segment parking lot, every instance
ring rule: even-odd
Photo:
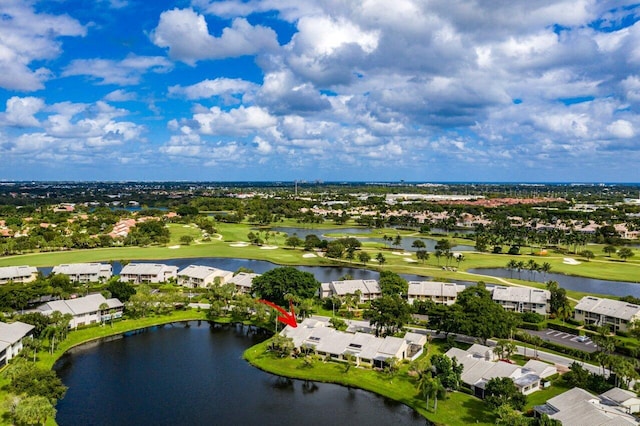
[[[597,351],[597,347],[591,339],[585,336],[583,337],[555,330],[548,329],[540,331],[526,330],[529,334],[538,336],[544,340],[548,341],[568,347],[581,350],[587,352],[593,352]]]

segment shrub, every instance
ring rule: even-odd
[[[548,323],[548,327],[555,330],[573,334],[577,334],[578,331],[575,327],[564,325],[553,323]]]
[[[537,323],[523,322],[519,327],[523,329],[533,330],[537,331],[541,331],[546,328],[546,324],[544,323]]]
[[[528,323],[540,323],[544,321],[544,316],[534,312],[526,312],[522,314],[522,318],[523,322]]]

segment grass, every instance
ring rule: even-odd
[[[409,406],[434,423],[454,426],[471,424],[488,425],[492,424],[495,417],[486,407],[482,401],[472,396],[459,392],[450,393],[448,399],[438,401],[438,411],[434,412],[431,405],[427,408],[423,399],[418,396],[415,385],[415,380],[408,375],[408,365],[404,364],[396,375],[392,376],[367,368],[360,368],[352,367],[347,372],[344,364],[335,362],[325,362],[317,360],[310,367],[305,365],[301,359],[287,358],[277,358],[271,353],[267,351],[268,340],[246,350],[243,357],[253,365],[265,371],[282,376],[298,379],[334,383],[345,386],[355,387],[376,393]]]

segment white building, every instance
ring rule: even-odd
[[[550,291],[528,287],[496,286],[487,288],[492,292],[492,298],[495,302],[500,304],[504,309],[521,313],[526,312],[532,312],[544,315],[548,314],[550,306]]]
[[[380,286],[376,280],[345,280],[341,281],[333,281],[329,283],[322,283],[320,297],[325,298],[334,296],[341,297],[349,294],[354,295],[358,290],[360,293],[360,302],[370,301],[380,297],[381,293]]]
[[[408,284],[408,303],[413,304],[414,300],[418,300],[422,301],[426,300],[430,300],[437,304],[450,305],[454,304],[457,299],[457,295],[466,288],[465,286],[453,283],[449,283],[432,281],[410,281]]]
[[[532,360],[521,367],[517,365],[502,361],[494,361],[495,354],[491,348],[480,345],[474,345],[466,351],[458,348],[452,348],[445,354],[451,359],[456,358],[457,362],[463,366],[461,379],[474,393],[478,398],[484,398],[486,385],[491,379],[506,377],[511,378],[520,392],[527,395],[541,389],[541,380],[557,373],[557,369],[551,365]]]
[[[130,263],[122,268],[120,275],[120,280],[135,283],[133,284],[148,283],[159,283],[166,282],[170,279],[176,279],[178,269],[177,267],[164,264],[144,263]]]
[[[237,293],[250,294],[252,293],[252,282],[255,277],[260,276],[260,274],[252,273],[241,272],[234,275],[230,280],[229,278],[228,283],[235,285],[236,291]]]
[[[28,283],[36,280],[38,272],[37,268],[28,266],[10,266],[8,267],[0,267],[0,284],[5,284],[9,282],[20,283]]]
[[[629,414],[627,408],[619,404],[613,399],[606,396],[608,393],[615,394],[619,393],[613,389],[602,395],[596,396],[580,388],[573,388],[548,400],[544,405],[535,406],[534,410],[537,416],[545,414],[551,418],[559,421],[565,426],[638,426],[638,422],[633,416]]]
[[[208,287],[217,282],[220,284],[226,284],[233,276],[233,272],[219,269],[212,267],[196,265],[190,265],[178,272],[178,284],[186,287],[195,288],[201,288]]]
[[[112,267],[110,264],[94,263],[77,263],[73,264],[63,264],[56,266],[52,269],[52,274],[61,274],[69,276],[71,281],[80,283],[106,281],[112,277]]]
[[[360,332],[352,333],[338,331],[328,326],[328,319],[307,318],[295,328],[288,326],[279,334],[291,338],[296,348],[312,347],[319,355],[332,357],[331,359],[340,361],[346,359],[345,355],[349,354],[354,357],[356,365],[365,364],[380,367],[384,366],[386,360],[393,357],[399,360],[410,359],[416,359],[422,352],[426,340],[426,336],[414,333],[409,333],[403,338],[388,336],[384,338],[375,337],[374,335]]]
[[[26,338],[31,336],[34,326],[17,321],[12,323],[8,323],[0,322],[0,367],[5,365],[8,361],[16,356],[23,348],[23,340]]]
[[[122,317],[124,305],[117,298],[107,299],[100,294],[91,294],[87,296],[74,299],[53,301],[43,304],[37,308],[42,314],[49,315],[56,311],[65,314],[71,314],[73,318],[70,322],[70,328],[103,322]],[[104,303],[107,307],[100,308]]]
[[[586,324],[594,324],[598,326],[607,326],[614,332],[621,331],[626,332],[633,321],[640,320],[640,306],[622,301],[586,296],[581,299],[574,309],[574,319],[578,321],[582,321]]]

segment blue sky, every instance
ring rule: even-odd
[[[208,180],[501,181],[640,182],[640,4],[622,1],[568,0],[524,2],[501,1],[348,0],[177,1],[117,0],[3,0],[0,4],[0,180]]]

